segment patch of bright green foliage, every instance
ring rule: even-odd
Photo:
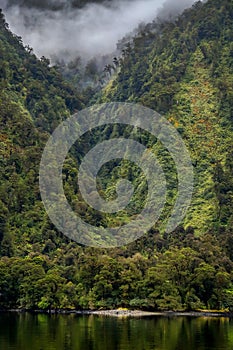
[[[47,216],[40,198],[38,182],[38,170],[41,154],[48,136],[60,122],[74,112],[84,107],[82,98],[45,58],[38,60],[29,47],[25,50],[19,38],[10,33],[2,15],[0,22],[0,240],[0,308],[26,308],[39,309],[73,308],[86,309],[128,307],[154,310],[233,309],[233,280],[232,195],[233,191],[232,130],[233,112],[232,108],[233,86],[232,62],[233,52],[232,40],[233,4],[227,0],[220,1],[210,0],[205,3],[199,2],[172,22],[149,24],[127,47],[122,58],[118,72],[97,98],[100,102],[117,101],[127,101],[138,102],[163,114],[179,131],[190,152],[195,172],[195,187],[193,200],[183,224],[170,234],[164,233],[160,222],[148,234],[130,245],[110,250],[86,248],[68,240],[54,228]],[[139,170],[134,174],[131,162],[118,162],[110,172],[110,164],[101,169],[99,187],[106,199],[114,198],[115,193],[114,180],[120,176],[131,178],[138,189],[134,197],[132,206],[120,216],[107,216],[95,213],[83,203],[77,187],[77,163],[89,148],[107,135],[122,135],[132,137],[132,130],[117,126],[113,129],[105,128],[96,131],[95,135],[89,135],[73,147],[65,162],[63,170],[65,192],[73,208],[91,224],[114,225],[127,221],[127,214],[133,214],[133,210],[141,208],[145,181]],[[173,187],[177,180],[171,158],[158,142],[139,130],[135,136],[154,151],[160,160],[169,182],[167,204],[164,214],[165,220],[171,211],[176,193]]]

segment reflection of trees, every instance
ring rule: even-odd
[[[9,345],[15,349],[17,345],[17,350],[41,349],[72,350],[94,349],[99,350],[119,349],[130,350],[155,350],[172,350],[176,349],[183,350],[189,349],[190,350],[220,348],[224,350],[232,348],[233,344],[233,324],[231,320],[227,318],[214,318],[174,317],[132,318],[120,318],[74,315],[53,315],[49,316],[44,314],[33,315],[27,314],[0,315],[0,335],[1,343]],[[6,328],[11,329],[12,333],[6,332]]]

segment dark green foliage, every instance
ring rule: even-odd
[[[114,58],[115,73],[101,93],[100,101],[132,101],[141,103],[163,113],[181,134],[189,149],[195,168],[195,188],[192,205],[184,222],[171,234],[165,234],[160,226],[153,227],[147,235],[125,247],[103,250],[82,247],[66,238],[54,228],[47,216],[40,198],[38,183],[38,171],[41,154],[49,133],[64,119],[83,106],[83,99],[61,76],[45,57],[38,61],[31,48],[24,48],[20,39],[9,32],[2,13],[0,23],[0,263],[0,308],[52,309],[65,308],[91,309],[123,307],[159,310],[233,309],[233,235],[232,196],[233,190],[232,135],[232,82],[232,30],[233,20],[232,1],[225,0],[221,1],[212,0],[204,3],[199,2],[172,23],[154,23],[144,27],[140,35],[125,47],[120,58]],[[73,208],[87,221],[102,225],[115,224],[126,219],[124,215],[107,217],[103,214],[96,215],[87,207],[78,193],[77,182],[77,161],[95,144],[104,138],[121,136],[132,137],[132,130],[117,125],[113,128],[106,127],[89,134],[73,147],[64,164],[63,171],[65,192]],[[122,161],[102,167],[98,185],[104,197],[113,198],[116,193],[113,184],[120,175],[132,180],[137,187],[143,183],[143,175],[128,163]],[[176,193],[173,188],[177,181],[171,157],[157,142],[145,133],[139,132],[134,136],[156,153],[167,176],[169,196],[165,216],[169,214]],[[144,190],[135,194],[132,206],[127,209],[129,214],[142,207]],[[93,60],[86,68],[86,75],[96,78],[96,68]],[[85,101],[92,97],[92,89],[85,91]]]
[[[233,76],[232,33],[231,29],[233,25],[232,2],[227,0],[220,2],[213,0],[205,2],[198,2],[172,22],[163,23],[155,22],[145,26],[141,33],[134,38],[123,50],[120,60],[120,71],[103,90],[100,102],[115,101],[121,101],[138,102],[161,113],[177,128],[184,140],[189,150],[195,169],[195,189],[192,204],[185,220],[185,226],[193,226],[197,234],[202,234],[208,230],[213,230],[218,234],[227,227],[232,211],[232,172],[231,168],[233,128],[232,119],[232,96]],[[169,168],[170,161],[165,161],[167,173],[172,177],[173,170]]]

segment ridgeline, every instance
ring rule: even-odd
[[[98,102],[126,101],[139,103],[164,115],[175,127],[182,137],[191,155],[195,173],[195,184],[193,200],[183,223],[171,234],[164,233],[162,222],[168,217],[175,198],[176,173],[170,155],[152,138],[140,131],[136,134],[159,158],[169,183],[167,203],[163,218],[148,234],[128,246],[107,250],[81,246],[65,237],[53,226],[45,212],[40,196],[38,180],[40,158],[49,135],[61,121],[85,107],[88,98],[63,78],[56,67],[51,67],[45,56],[38,60],[30,47],[24,47],[20,38],[10,32],[2,14],[0,14],[0,254],[0,308],[44,309],[114,309],[120,307],[135,308],[152,311],[161,310],[195,310],[200,309],[233,310],[233,149],[232,145],[233,131],[233,33],[233,3],[229,0],[199,2],[171,22],[156,21],[143,27],[142,31],[125,46],[120,57],[115,58],[115,72],[105,87],[91,98]],[[95,225],[114,225],[127,222],[126,214],[132,215],[143,206],[142,184],[146,185],[142,174],[128,162],[108,164],[101,170],[104,180],[100,186],[105,199],[112,199],[116,194],[114,184],[120,173],[131,179],[139,190],[134,196],[127,213],[121,216],[94,215],[93,211],[85,205],[77,189],[77,164],[89,148],[109,134],[132,136],[132,129],[123,130],[118,126],[114,129],[104,128],[91,135],[86,135],[82,142],[72,148],[63,166],[65,192],[73,208],[86,220]],[[134,169],[138,177],[131,174]]]

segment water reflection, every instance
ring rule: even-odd
[[[121,318],[100,317],[96,316],[64,315],[48,315],[40,314],[36,315],[7,313],[8,314],[0,314],[0,349],[9,350],[125,350],[217,350],[226,350],[233,349],[233,320],[226,318],[213,318],[173,317]]]

